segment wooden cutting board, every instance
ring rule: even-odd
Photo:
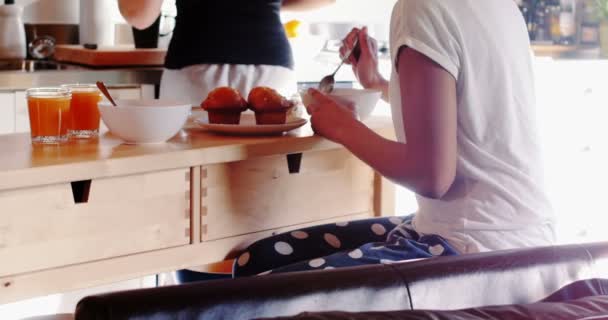
[[[81,45],[57,45],[55,49],[54,58],[58,61],[73,63],[96,67],[129,66],[160,66],[164,65],[166,49],[136,49],[131,46],[123,46],[101,47],[97,49],[86,49]]]

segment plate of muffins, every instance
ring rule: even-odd
[[[202,117],[195,120],[196,124],[209,131],[225,134],[248,135],[277,135],[297,128],[306,124],[308,120],[290,115],[295,106],[294,102],[287,99],[270,87],[257,87],[252,89],[246,99],[236,90],[230,87],[220,87],[211,91],[200,107],[208,113],[208,120]],[[254,113],[243,113],[249,109]]]

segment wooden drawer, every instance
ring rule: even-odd
[[[211,165],[202,167],[201,202],[201,227],[202,241],[207,241],[311,222],[354,214],[373,215],[373,189],[374,175],[373,170],[345,150],[335,150],[304,153],[302,159],[299,173],[289,173],[286,156],[272,156],[237,162]]]
[[[49,268],[188,244],[190,240],[189,234],[190,196],[190,169],[174,170],[95,180],[91,180],[87,200],[86,183],[68,183],[0,192],[0,276],[10,275]]]

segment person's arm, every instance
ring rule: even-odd
[[[355,155],[384,176],[423,196],[431,198],[443,198],[455,179],[457,155],[456,81],[451,74],[425,56],[411,49],[404,48],[399,53],[398,64],[406,138],[406,144],[385,139],[352,117],[347,108],[336,104],[333,100],[317,91],[312,92],[318,103],[309,106],[312,125],[316,132],[332,140],[342,144]]]
[[[163,0],[118,0],[118,3],[121,14],[129,24],[138,29],[145,29],[154,23],[160,14]]]
[[[361,29],[357,28],[353,28],[345,38],[340,49],[340,57],[344,56],[346,52],[351,51],[354,46],[355,39],[359,41],[360,55],[358,60],[352,53],[345,64],[350,64],[357,79],[364,88],[378,90],[382,92],[382,99],[388,102],[388,89],[389,85],[387,80],[379,73],[379,67],[377,43],[375,39],[369,36],[367,26]]]
[[[282,9],[290,11],[301,11],[314,9],[336,3],[336,0],[282,0]]]

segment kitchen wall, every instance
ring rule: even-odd
[[[336,4],[311,12],[298,12],[297,15],[303,17],[308,21],[339,21],[337,22],[349,21],[386,22],[391,17],[386,15],[390,14],[393,6],[398,0],[376,0],[372,1],[366,0],[336,0]]]
[[[56,23],[77,24],[79,17],[79,0],[15,0],[16,4],[24,7],[24,14],[23,18],[25,23]]]
[[[341,24],[353,24],[359,26],[366,25],[371,26],[370,33],[375,36],[381,38],[381,40],[388,40],[388,33],[389,21],[392,9],[397,0],[377,0],[373,1],[365,0],[336,0],[336,4],[321,9],[309,12],[283,12],[283,18],[285,21],[291,19],[297,19],[309,23],[329,22]]]

